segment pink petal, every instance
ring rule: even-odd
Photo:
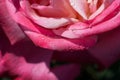
[[[92,48],[89,49],[90,54],[94,56],[95,58],[99,60],[102,65],[103,63],[103,66],[108,67],[116,61],[119,60],[120,52],[120,42],[119,44],[120,38],[120,34],[119,36],[120,32],[120,28],[118,28],[105,34],[102,34],[99,39],[100,39],[97,45]]]
[[[119,12],[119,8],[120,8],[119,4],[120,4],[120,0],[116,0],[112,2],[112,4],[107,8],[98,16],[94,20],[91,25],[97,24],[97,23],[102,22],[106,17],[109,16],[110,14]],[[116,10],[116,9],[118,9]],[[106,2],[106,1],[105,1]],[[107,4],[107,3],[106,3]],[[112,18],[112,17],[111,17]]]
[[[41,16],[48,17],[58,17],[56,18],[61,17],[71,17],[75,18],[77,16],[75,15],[73,10],[69,4],[68,0],[52,0],[51,2],[50,0],[50,5],[48,6],[46,6],[38,4],[32,4],[31,7],[35,9],[39,12]]]
[[[0,49],[0,77],[4,71],[4,68],[2,58],[2,54]]]
[[[79,22],[77,23],[73,23],[75,24],[67,25],[69,26],[64,28],[63,26],[63,28],[55,29],[53,31],[55,34],[66,38],[71,38],[72,39],[81,37],[80,36],[76,34],[75,35],[73,31],[75,30],[79,30],[88,28],[89,26],[89,25],[83,22]]]
[[[89,20],[93,19],[98,15],[110,5],[111,5],[111,3],[115,0],[103,0],[103,2],[97,10],[91,15],[90,14]],[[107,15],[107,14],[106,13],[106,15]],[[101,17],[100,16],[100,18],[101,18]]]
[[[80,15],[85,19],[87,19],[87,14],[88,8],[86,0],[69,0],[71,5],[79,14]]]
[[[86,48],[91,46],[95,44],[96,40],[96,38],[94,37],[88,37],[80,39],[70,39],[58,38],[60,37],[56,38],[58,37],[54,38],[50,37],[48,35],[48,37],[44,35],[37,33],[29,31],[25,31],[25,32],[36,45],[39,46],[50,49],[55,50],[77,50]],[[59,42],[62,42],[60,45]]]
[[[7,10],[6,4],[5,1],[1,1],[3,2],[0,2],[0,13],[1,17],[0,18],[1,26],[3,29],[5,33],[9,39],[11,43],[12,44],[16,43],[16,42],[21,40],[25,38],[25,36],[22,31],[19,27],[19,26],[11,17],[8,11]],[[3,9],[3,7],[4,7],[4,8]],[[18,36],[18,34],[19,34],[19,35]]]
[[[118,12],[118,14],[114,17],[113,17],[110,19],[106,21],[100,23],[96,25],[93,25],[91,29],[91,27],[86,29],[80,30],[74,30],[74,33],[82,37],[89,36],[87,35],[92,35],[102,33],[107,31],[112,30],[115,28],[117,28],[120,24],[120,18],[119,20],[120,16],[120,12]],[[111,23],[112,23],[112,24],[111,25]]]

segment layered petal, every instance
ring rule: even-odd
[[[96,41],[96,37],[88,37],[84,38],[80,39],[82,38],[78,39],[64,39],[57,37],[56,38],[54,37],[55,38],[45,36],[38,33],[27,31],[24,32],[30,37],[30,38],[37,46],[41,46],[45,48],[48,48],[54,50],[76,50],[83,49],[87,47],[93,46],[94,45]],[[62,44],[59,44],[59,42],[62,42]]]
[[[56,18],[52,17],[53,16],[47,17],[41,16],[37,14],[36,13],[30,6],[30,3],[28,1],[22,0],[24,1],[20,1],[21,6],[24,11],[31,20],[32,18],[32,21],[41,26],[46,28],[51,29],[58,28],[72,23],[78,21],[77,19],[74,19],[74,17],[72,18],[63,17],[62,19],[62,17],[58,18],[60,17]],[[53,6],[55,2],[54,1],[54,0],[53,1]],[[57,12],[60,12],[55,10],[53,10]],[[54,12],[52,13],[56,14]],[[43,6],[42,8],[44,8]],[[58,8],[57,10],[59,10]],[[48,12],[47,14],[49,14]],[[61,4],[61,1],[60,2]]]

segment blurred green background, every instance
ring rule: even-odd
[[[120,80],[120,61],[117,61],[117,62],[112,65],[112,66],[107,69],[102,70],[98,70],[98,69],[97,65],[92,65],[86,66],[84,69],[83,67],[81,74],[82,72],[81,76],[76,79],[77,80]]]

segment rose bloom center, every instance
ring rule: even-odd
[[[113,0],[63,0],[59,1],[55,0],[30,0],[32,10],[33,9],[35,10],[38,15],[46,17],[68,17],[80,19],[84,19],[87,20],[92,19],[99,14],[108,6],[110,5],[108,4],[111,4]],[[41,10],[43,9],[44,11]],[[52,11],[53,10],[55,11]],[[47,12],[49,13],[46,13]]]
[[[77,38],[80,37],[75,35],[71,32],[67,30],[74,29],[82,29],[86,28],[90,24],[86,24],[89,23],[97,16],[109,6],[114,0],[27,0],[21,0],[20,3],[20,4],[24,11],[27,17],[33,21],[35,23],[41,27],[45,28],[50,29],[57,35],[68,38]]]

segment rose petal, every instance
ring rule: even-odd
[[[80,15],[85,19],[88,19],[87,15],[88,7],[86,0],[69,0],[71,5],[79,14]]]
[[[2,54],[0,49],[0,77],[4,71],[4,68],[2,58]]]
[[[73,10],[69,4],[68,0],[53,0],[51,1],[50,2],[49,6],[45,6],[38,4],[32,4],[31,7],[35,9],[39,12],[41,16],[48,17],[58,17],[56,18],[61,17],[70,17],[74,18],[77,16],[75,15]]]
[[[120,46],[120,42],[119,44],[120,38],[120,34],[119,36],[120,32],[120,28],[118,28],[114,30],[110,32],[109,32],[106,34],[102,34],[102,36],[100,36],[100,39],[97,45],[92,48],[89,49],[89,51],[91,54],[92,55],[97,59],[99,60],[102,65],[103,63],[103,66],[107,68],[108,67],[116,61],[119,60],[120,52],[120,48],[119,50]]]
[[[96,40],[96,37],[88,37],[80,39],[62,39],[58,37],[59,38],[55,37],[57,38],[48,37],[44,35],[37,33],[29,31],[25,31],[25,32],[36,45],[39,46],[50,49],[55,50],[77,50],[86,48],[91,46],[95,44]],[[63,42],[60,44],[58,43]]]
[[[77,30],[85,29],[89,27],[89,25],[83,22],[79,22],[74,24],[68,25],[69,26],[64,28],[54,29],[53,31],[55,34],[63,37],[68,38],[74,39],[75,38],[79,38],[79,35],[74,34],[74,32],[72,31]]]
[[[1,26],[3,29],[5,33],[9,39],[11,43],[12,44],[16,43],[16,42],[21,40],[25,38],[25,36],[21,29],[20,29],[18,24],[11,18],[10,14],[7,13],[9,13],[7,9],[7,7],[5,1],[2,0],[0,3],[0,13],[1,17],[0,18]],[[3,7],[4,7],[4,8],[3,9]],[[19,35],[18,36],[18,34],[19,34]]]
[[[109,16],[111,13],[115,13],[115,12],[120,11],[119,8],[120,8],[120,0],[115,0],[113,2],[111,1],[109,4],[112,3],[109,7],[105,9],[99,16],[97,16],[94,20],[91,25],[93,25],[96,24],[104,20],[106,17]],[[107,4],[109,2],[105,1],[104,5]],[[117,9],[117,11],[115,11]],[[115,12],[114,11],[115,11]]]
[[[42,80],[40,79],[45,80],[57,80],[53,73],[49,71],[48,66],[47,68],[46,62],[43,61],[38,64],[34,64],[26,63],[24,58],[15,56],[10,54],[6,54],[5,58],[4,56],[5,63],[4,63],[8,68],[11,74],[14,75],[20,76],[24,79],[22,80]],[[14,65],[13,63],[14,61]]]
[[[101,5],[94,13],[90,15],[89,20],[93,19],[98,15],[110,5],[111,5],[111,3],[115,0],[103,0],[102,4]],[[112,9],[113,9],[113,8],[112,7]],[[106,15],[107,15],[107,14],[106,13]],[[105,15],[104,14],[104,16],[105,16]],[[101,18],[101,17],[100,16],[100,18]]]
[[[96,25],[93,25],[91,29],[91,27],[86,29],[80,30],[74,30],[74,33],[80,36],[80,37],[84,37],[90,35],[98,34],[101,33],[112,30],[115,28],[117,28],[120,24],[120,18],[119,20],[120,16],[120,12],[118,12],[118,14],[114,17],[108,20]],[[111,23],[112,23],[112,24],[111,25]]]

